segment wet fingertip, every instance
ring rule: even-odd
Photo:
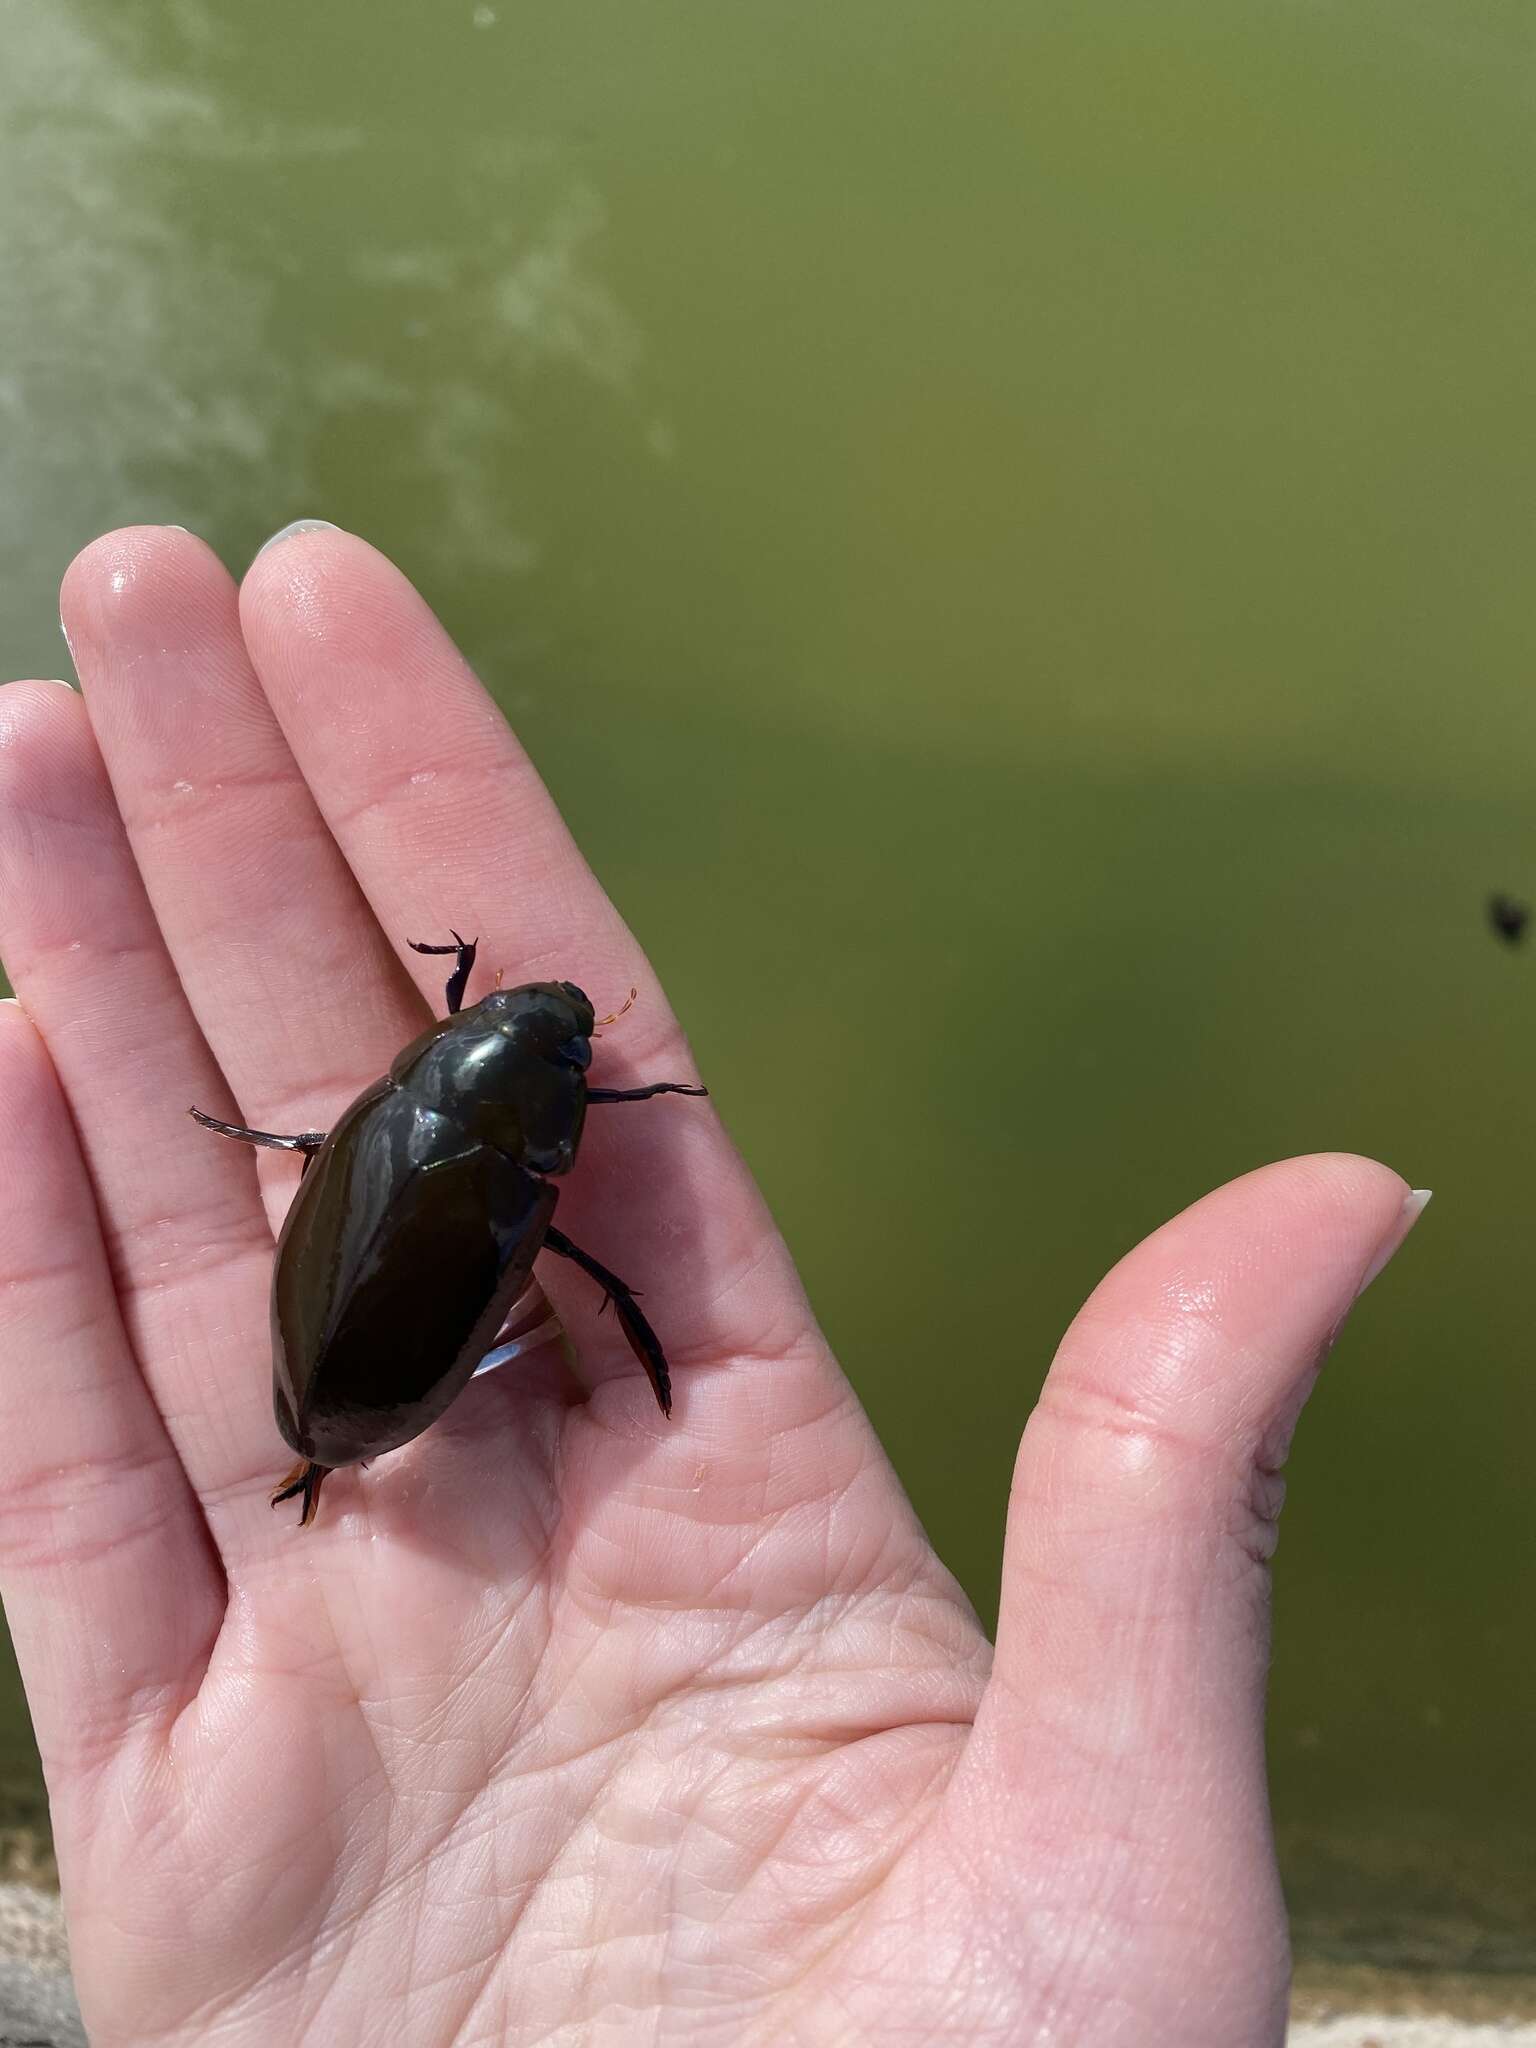
[[[269,536],[257,550],[257,557],[287,540],[305,534],[325,531],[334,532],[342,530],[332,522],[316,518],[300,518],[282,527]]]

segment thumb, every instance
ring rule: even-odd
[[[1282,1489],[1278,1472],[1305,1397],[1356,1296],[1397,1248],[1426,1202],[1381,1164],[1327,1154],[1271,1166],[1228,1185],[1178,1216],[1129,1255],[1103,1282],[1066,1335],[1020,1449],[1010,1507],[995,1671],[957,1793],[986,1799],[986,1832],[1014,1872],[1044,1872],[1047,1917],[1065,1926],[1097,1918],[1123,1989],[1129,1976],[1142,1987],[1139,2042],[1265,2039],[1264,1998],[1283,2011],[1286,1964],[1284,1921],[1270,1840],[1263,1746],[1263,1692],[1268,1650],[1268,1571]],[[1241,2006],[1220,2010],[1226,1982]],[[1166,2000],[1166,2032],[1149,2022]]]

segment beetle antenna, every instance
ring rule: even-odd
[[[593,1029],[593,1036],[599,1035],[602,1029],[617,1022],[637,1002],[638,990],[632,986],[629,991],[628,997],[618,1011],[596,1022]]]

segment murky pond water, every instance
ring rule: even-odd
[[[305,513],[359,526],[412,571],[495,687],[668,978],[710,1076],[800,1255],[815,1299],[945,1555],[989,1606],[1013,1446],[1058,1334],[1092,1281],[1141,1233],[1222,1178],[1293,1149],[1374,1151],[1438,1194],[1424,1228],[1352,1324],[1299,1435],[1279,1563],[1273,1749],[1278,1813],[1303,1951],[1515,1973],[1534,1963],[1530,1249],[1536,1230],[1536,955],[1499,950],[1480,922],[1485,889],[1536,890],[1536,271],[1536,22],[1524,0],[1210,0],[720,6],[713,0],[219,6],[188,0],[4,0],[0,7],[0,642],[7,671],[58,672],[55,582],[74,547],[112,523],[167,518],[205,532],[237,568],[267,530]],[[37,1807],[19,1688],[0,1665],[0,1825]],[[978,1023],[954,1043],[908,993],[938,979],[974,989]]]

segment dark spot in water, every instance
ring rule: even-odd
[[[1522,939],[1531,915],[1531,907],[1501,892],[1494,892],[1487,898],[1487,914],[1493,930],[1508,944],[1515,945]]]

